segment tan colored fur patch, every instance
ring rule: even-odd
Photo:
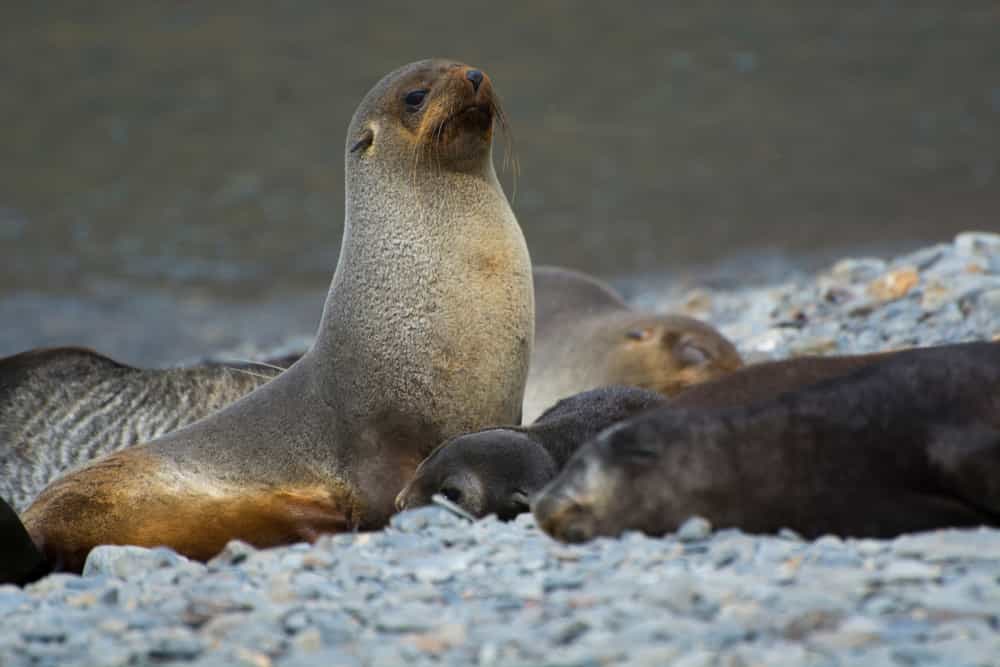
[[[216,555],[231,539],[240,539],[260,548],[316,539],[320,534],[353,529],[356,509],[321,485],[246,488],[174,469],[173,465],[139,446],[104,458],[51,484],[25,512],[23,520],[34,541],[59,570],[80,571],[91,548],[101,544],[124,544],[151,547],[165,545],[193,559],[206,560]]]

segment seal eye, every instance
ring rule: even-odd
[[[409,111],[416,111],[422,104],[428,92],[425,88],[407,93],[404,99]]]
[[[449,500],[454,503],[458,504],[461,502],[463,495],[460,489],[451,486],[447,486],[441,489],[441,493]]]
[[[653,336],[653,329],[646,327],[648,328],[635,329],[628,331],[625,335],[627,339],[640,342],[648,340]]]

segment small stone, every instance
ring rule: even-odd
[[[1000,254],[1000,234],[981,232],[965,232],[957,235],[954,242],[957,253],[967,256],[974,255],[985,255],[989,254],[994,255]]]
[[[867,290],[869,296],[883,302],[895,300],[901,298],[910,292],[920,281],[919,273],[912,267],[904,267],[890,272],[869,283]]]
[[[249,557],[257,552],[256,548],[240,540],[230,540],[222,551],[209,561],[208,565],[210,569],[217,569],[224,566],[238,565],[246,561]]]
[[[204,566],[194,562],[169,549],[161,547],[153,549],[131,546],[120,546],[102,545],[92,549],[87,558],[82,573],[82,577],[93,577],[99,575],[106,575],[124,578],[149,576],[151,571],[163,568],[179,568],[194,571],[205,570]]]
[[[682,542],[692,542],[704,540],[711,535],[712,527],[709,521],[701,517],[694,516],[688,519],[680,526],[676,533],[676,538]]]
[[[877,578],[891,583],[921,581],[940,578],[941,574],[941,568],[935,565],[931,565],[915,560],[904,559],[906,560],[897,560],[890,563],[876,575]]]
[[[867,282],[874,279],[886,270],[886,261],[876,258],[862,258],[858,259],[844,259],[837,262],[830,271],[832,278],[849,283]]]

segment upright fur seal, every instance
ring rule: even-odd
[[[649,409],[667,403],[663,394],[635,387],[602,387],[561,400],[530,426],[493,428],[452,438],[435,449],[418,467],[414,477],[398,495],[396,505],[399,510],[429,504],[435,494],[441,494],[477,518],[494,513],[502,520],[509,520],[521,513],[530,511],[529,499],[557,474],[580,445],[611,425]]]
[[[691,385],[724,375],[740,367],[743,363],[734,346],[711,326],[688,317],[637,312],[629,307],[612,288],[592,277],[573,271],[550,267],[537,267],[535,271],[536,311],[536,344],[524,400],[524,422],[531,423],[558,400],[590,389],[612,385],[638,386],[671,396]]]
[[[41,489],[61,474],[105,454],[155,438],[207,416],[260,386],[296,360],[298,355],[267,360],[259,364],[237,363],[210,363],[183,368],[141,369],[123,364],[85,348],[54,348],[30,351],[0,359],[0,496],[9,500],[15,508],[24,509]]]
[[[345,226],[340,256],[315,343],[304,356],[281,375],[218,413],[148,444],[137,445],[98,460],[50,484],[23,515],[25,526],[48,559],[63,569],[78,570],[96,544],[167,545],[192,558],[207,559],[236,537],[261,547],[315,538],[320,533],[382,526],[393,511],[393,499],[434,445],[452,436],[498,424],[518,424],[533,338],[533,300],[530,259],[521,233],[491,163],[493,126],[499,112],[490,80],[482,71],[444,59],[409,64],[385,77],[369,92],[354,115],[347,136]]]
[[[633,529],[656,535],[675,530],[687,516],[702,515],[718,527],[738,527],[751,532],[772,532],[786,526],[810,537],[826,533],[864,537],[890,537],[906,532],[938,528],[1000,524],[1000,343],[976,343],[901,351],[842,376],[745,406],[718,410],[660,408],[607,429],[580,450],[534,502],[533,511],[541,527],[559,540],[574,542]]]
[[[605,428],[659,405],[705,409],[739,406],[771,398],[860,368],[886,356],[874,354],[836,357],[801,357],[746,366],[726,376],[689,387],[673,398],[638,388],[608,387],[588,391],[560,401],[530,426],[494,428],[453,438],[439,446],[418,468],[413,479],[396,498],[397,509],[405,509],[430,503],[434,495],[441,494],[476,517],[492,513],[505,520],[529,510],[527,499],[555,477],[575,451]]]

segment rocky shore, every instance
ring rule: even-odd
[[[0,586],[0,665],[289,665],[543,665],[565,667],[632,665],[695,667],[882,665],[1000,666],[1000,529],[945,530],[880,541],[828,537],[806,542],[789,530],[777,536],[751,536],[735,530],[715,531],[703,519],[691,519],[674,535],[655,540],[638,534],[576,546],[561,545],[538,531],[529,515],[507,525],[490,518],[472,523],[435,506],[399,514],[384,532],[327,536],[314,544],[259,551],[235,542],[207,565],[191,562],[168,550],[103,547],[92,553],[83,576],[55,574],[24,589]],[[1000,234],[970,234],[894,259],[846,259],[812,277],[727,290],[646,284],[636,300],[646,306],[698,316],[719,326],[750,360],[813,354],[855,353],[961,341],[1000,339]]]

